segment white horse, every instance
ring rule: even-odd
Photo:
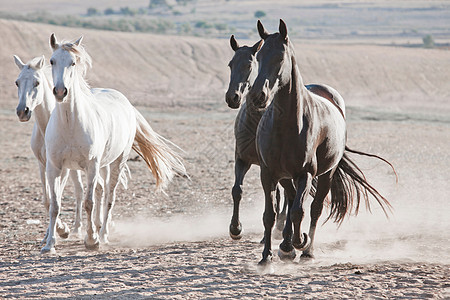
[[[19,103],[16,110],[18,117],[21,122],[25,122],[29,121],[33,112],[35,116],[35,122],[31,139],[31,147],[33,152],[39,163],[40,176],[43,188],[43,199],[44,205],[48,213],[50,203],[45,171],[46,159],[45,143],[44,139],[47,125],[51,114],[55,106],[55,100],[52,92],[52,88],[50,68],[45,65],[45,57],[43,56],[34,58],[26,64],[17,56],[14,56],[15,63],[21,71],[15,83],[18,88],[18,93]],[[82,226],[81,219],[82,213],[81,209],[83,196],[83,187],[80,171],[70,171],[70,175],[74,184],[76,201],[75,218],[74,227],[71,233],[80,235]],[[69,235],[69,229],[66,223],[63,223],[58,217],[56,229],[61,238],[67,238]],[[63,183],[67,178],[68,173],[66,171]]]
[[[46,158],[45,141],[44,139],[47,125],[51,114],[55,107],[56,102],[52,91],[53,85],[51,77],[51,70],[50,66],[46,65],[44,56],[34,58],[25,65],[18,56],[14,55],[14,59],[16,64],[21,71],[16,81],[18,92],[19,103],[16,110],[18,117],[21,122],[29,121],[33,112],[35,115],[35,121],[31,141],[31,147],[39,163],[40,176],[43,187],[43,201],[48,215],[50,202],[49,195],[49,187],[46,178]],[[82,230],[82,203],[84,191],[81,176],[81,171],[77,170],[72,170],[68,172],[65,170],[62,181],[65,185],[69,173],[74,185],[76,201],[74,226],[70,233],[81,238]],[[69,236],[69,227],[58,218],[56,229],[61,238],[66,238]],[[103,208],[102,201],[98,201],[96,208],[96,219],[95,221],[97,228],[101,228],[102,222]],[[102,176],[101,184],[97,186],[96,191],[97,197],[101,198],[103,193],[103,178],[107,178],[109,171],[108,167],[104,167],[101,172]],[[126,187],[127,181],[126,173],[121,179],[122,184]],[[47,241],[45,236],[43,242]]]
[[[87,216],[87,234],[84,245],[89,249],[98,249],[100,241],[108,243],[108,225],[115,199],[115,194],[120,174],[124,167],[131,150],[134,149],[145,161],[155,177],[157,188],[162,189],[170,182],[174,175],[187,176],[181,157],[168,146],[165,139],[155,133],[141,114],[135,109],[124,95],[113,89],[90,89],[84,78],[87,70],[91,65],[91,58],[80,44],[82,37],[74,42],[58,43],[53,33],[49,41],[53,52],[51,60],[54,87],[53,92],[57,102],[55,109],[50,118],[45,138],[47,159],[46,168],[51,194],[49,233],[46,244],[41,252],[54,252],[56,221],[59,214],[61,198],[61,182],[63,168],[85,170],[87,179],[87,190],[85,204]],[[110,165],[110,174],[105,183],[105,194],[108,204],[99,236],[92,220],[92,213],[95,202],[94,189],[98,181],[100,168]]]

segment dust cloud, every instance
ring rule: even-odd
[[[323,212],[316,232],[315,255],[314,265],[329,265],[337,263],[373,263],[386,261],[407,262],[450,263],[450,237],[449,206],[445,200],[447,191],[443,182],[436,178],[427,178],[406,175],[401,177],[398,184],[392,183],[392,177],[388,180],[384,177],[375,178],[375,186],[388,186],[382,192],[391,202],[394,208],[387,218],[378,204],[372,203],[370,213],[363,206],[358,215],[346,218],[340,227],[331,222],[323,223],[328,213],[326,208]],[[206,211],[202,216],[173,215],[165,219],[136,217],[132,219],[115,220],[114,239],[117,245],[123,247],[145,247],[164,243],[206,241],[222,238],[228,238],[228,230],[232,209],[232,203],[230,207]],[[263,235],[262,212],[263,214],[263,192],[257,192],[252,195],[252,199],[243,199],[241,203],[241,221],[243,225],[243,235],[252,237],[255,241],[259,241]],[[309,228],[309,209],[311,198],[305,204],[305,216],[302,226],[302,231],[307,232]],[[280,241],[273,240],[273,253],[277,253]]]

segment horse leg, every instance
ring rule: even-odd
[[[280,212],[281,197],[280,188],[278,184],[276,190],[276,194],[277,210],[276,208],[277,213],[275,229],[274,234],[274,238],[278,240],[282,239],[283,238],[282,234],[285,223],[287,217],[286,215],[286,211],[288,199],[287,193],[288,192],[284,191],[284,201],[282,210]]]
[[[49,213],[49,223],[47,231],[46,245],[41,249],[41,254],[51,253],[55,253],[56,235],[57,220],[60,212],[61,198],[61,192],[62,188],[61,183],[61,175],[62,171],[54,166],[47,162],[47,168],[46,166],[48,185],[49,183],[49,194],[50,198]]]
[[[314,244],[315,234],[317,222],[322,212],[323,206],[324,201],[330,190],[333,171],[330,171],[325,174],[321,175],[318,179],[316,193],[313,201],[311,205],[311,209],[310,214],[311,218],[310,225],[309,234],[311,241],[311,245],[302,252],[301,258],[314,258],[313,252],[314,248]]]
[[[106,213],[104,207],[104,202],[106,201],[106,197],[105,192],[109,183],[109,166],[107,166],[100,169],[100,174],[101,178],[99,178],[99,181],[96,186],[95,191],[96,206],[95,213],[96,211],[95,218],[95,224],[98,232],[100,232],[100,230],[102,226],[105,213]]]
[[[292,260],[294,259],[296,255],[295,250],[292,243],[292,236],[293,232],[292,227],[292,223],[290,213],[294,200],[296,193],[292,180],[284,179],[279,182],[283,187],[285,191],[285,203],[283,209],[284,212],[288,205],[288,209],[285,222],[283,232],[282,230],[283,236],[283,240],[279,247],[279,251],[278,254],[281,259],[285,259]]]
[[[43,202],[46,212],[47,215],[49,215],[50,197],[50,189],[46,175],[46,167],[44,163],[39,162],[39,168],[41,181],[43,189]],[[41,246],[45,244],[47,240],[48,234],[48,228],[42,241],[41,242]]]
[[[275,230],[273,233],[273,238],[277,240],[281,240],[283,238],[282,234],[285,218],[280,217],[280,204],[281,200],[280,191],[280,187],[277,183],[277,187],[275,189],[275,205],[276,221]],[[265,242],[264,235],[263,237],[259,243],[264,244]],[[282,224],[281,230],[278,228],[279,224],[280,221]]]
[[[233,203],[234,203],[232,219],[229,228],[229,233],[231,238],[235,240],[241,239],[242,226],[239,220],[239,207],[242,196],[242,186],[243,180],[251,165],[237,157],[235,165],[235,181],[232,190]]]
[[[99,246],[99,241],[98,234],[96,230],[95,225],[93,221],[93,214],[95,202],[95,187],[96,187],[99,175],[99,162],[95,161],[91,161],[87,169],[87,190],[85,204],[85,208],[87,215],[87,234],[84,243],[86,248],[90,250],[98,250]]]
[[[112,210],[115,203],[116,191],[119,181],[120,174],[123,167],[122,161],[122,157],[120,157],[110,165],[109,174],[109,183],[106,185],[105,190],[106,191],[105,196],[107,203],[106,211],[105,211],[103,224],[100,233],[100,238],[102,243],[107,244],[109,243],[108,238],[109,230],[109,226],[112,214]]]
[[[276,184],[267,168],[261,165],[261,181],[263,188],[265,196],[265,210],[263,216],[263,221],[265,229],[264,233],[264,237],[265,241],[264,248],[262,255],[262,259],[259,263],[259,265],[263,265],[268,263],[272,259],[271,242],[271,234],[275,221],[275,213],[273,199],[274,193],[276,188]]]
[[[70,231],[69,226],[59,218],[59,214],[58,212],[58,216],[56,219],[56,230],[58,234],[61,238],[66,239],[69,237]],[[61,205],[61,201],[62,193],[67,182],[69,171],[68,169],[63,169],[61,173],[60,190],[59,206]]]
[[[74,185],[75,197],[76,197],[75,216],[74,226],[71,232],[71,234],[75,235],[79,238],[81,238],[82,234],[82,207],[84,195],[84,189],[80,171],[71,170],[69,173],[72,181]]]
[[[301,236],[301,223],[303,219],[304,213],[303,205],[304,201],[309,194],[312,182],[312,175],[309,173],[307,171],[305,175],[297,179],[297,190],[295,198],[293,204],[291,208],[290,215],[294,228],[294,233],[292,242],[294,247],[299,250],[303,251],[309,246],[310,240],[307,234],[305,233]]]

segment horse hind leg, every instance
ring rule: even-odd
[[[287,217],[287,212],[288,196],[286,191],[284,191],[284,196],[283,207],[280,212],[281,197],[280,188],[278,184],[276,191],[277,213],[276,221],[275,230],[273,234],[275,239],[279,240],[283,239],[283,235],[282,234],[285,224]]]
[[[322,175],[318,178],[316,194],[311,204],[311,209],[310,214],[311,218],[309,232],[309,236],[311,240],[309,247],[304,250],[301,256],[302,259],[311,259],[315,257],[313,253],[314,249],[315,233],[318,220],[321,215],[324,201],[330,190],[332,177],[332,171],[330,171]]]
[[[80,238],[82,237],[82,207],[84,195],[84,189],[80,171],[71,170],[70,172],[70,176],[72,181],[74,185],[74,189],[76,201],[75,212],[75,219],[73,227],[70,233]]]
[[[103,223],[100,232],[100,241],[105,244],[109,243],[108,239],[110,222],[112,217],[112,210],[115,204],[116,190],[119,183],[119,179],[121,172],[123,168],[122,160],[123,159],[119,158],[110,165],[109,173],[110,173],[109,177],[109,181],[107,185],[105,185],[105,191],[106,209],[104,215]]]
[[[235,181],[234,185],[232,189],[233,205],[233,213],[231,221],[229,228],[229,233],[231,238],[235,240],[241,239],[242,225],[239,219],[239,210],[240,202],[242,198],[242,186],[243,180],[251,165],[238,158],[235,164]]]
[[[87,234],[84,243],[86,248],[90,250],[98,250],[100,241],[99,240],[95,225],[93,221],[93,214],[95,202],[95,187],[96,187],[99,175],[99,162],[93,160],[88,167],[87,176],[87,190],[85,204],[85,208],[87,216],[87,223],[86,230]]]

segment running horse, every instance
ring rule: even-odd
[[[260,163],[262,185],[265,195],[265,209],[263,219],[265,230],[265,243],[260,266],[268,263],[272,257],[271,246],[271,233],[275,218],[273,203],[273,196],[277,182],[281,180],[292,179],[296,189],[295,199],[289,198],[287,219],[283,233],[283,240],[279,248],[279,256],[283,259],[293,259],[295,255],[295,248],[303,252],[301,257],[308,258],[314,257],[314,239],[317,222],[321,214],[326,196],[331,190],[331,206],[328,218],[340,223],[354,209],[357,214],[362,197],[369,206],[369,194],[373,196],[386,214],[391,207],[389,202],[368,182],[360,169],[348,156],[349,152],[376,157],[385,160],[375,155],[351,150],[346,146],[346,127],[345,110],[343,100],[339,103],[309,91],[304,85],[297,65],[293,45],[288,36],[286,24],[280,19],[279,33],[269,34],[258,19],[257,28],[264,43],[257,55],[259,66],[258,74],[248,96],[256,107],[266,109],[259,123],[256,136],[256,147]],[[315,195],[311,205],[311,218],[309,234],[302,233],[301,224],[304,214],[303,204],[311,189],[313,178],[317,178],[317,186]]]
[[[45,138],[47,162],[46,167],[50,191],[50,218],[47,241],[41,252],[55,252],[55,222],[59,214],[61,202],[61,177],[63,169],[82,170],[86,172],[87,186],[85,205],[87,216],[87,234],[84,242],[87,249],[98,250],[100,242],[108,244],[109,224],[115,200],[116,188],[126,167],[126,162],[132,148],[142,157],[156,179],[156,187],[163,190],[175,175],[187,176],[182,160],[178,153],[169,147],[169,142],[154,131],[145,119],[123,94],[115,90],[101,88],[91,89],[83,77],[91,65],[91,58],[81,44],[82,37],[75,41],[58,43],[53,33],[50,38],[50,45],[53,51],[51,59],[53,82],[53,93],[57,103],[48,123]],[[98,233],[92,220],[95,201],[94,190],[100,178],[100,168],[109,166],[110,172],[105,184],[105,195],[107,202],[107,209],[101,229]]]
[[[235,181],[232,188],[233,208],[233,213],[229,228],[229,233],[231,238],[236,240],[241,238],[242,225],[239,219],[239,208],[243,193],[242,186],[243,181],[246,174],[252,165],[259,165],[255,142],[256,133],[259,122],[266,109],[257,108],[253,105],[251,100],[243,101],[247,93],[256,78],[258,70],[258,66],[256,58],[256,54],[262,45],[263,40],[259,41],[252,46],[240,46],[233,34],[230,38],[230,45],[235,53],[228,65],[230,69],[230,80],[228,89],[224,98],[231,109],[240,109],[236,117],[234,129],[235,141]],[[276,190],[276,214],[277,218],[275,235],[281,239],[281,234],[286,219],[287,197],[295,197],[295,191],[290,181],[282,181],[286,188],[285,193],[285,199],[281,212],[280,209],[280,190],[278,184]],[[333,88],[323,84],[310,84],[305,87],[312,92],[337,103],[345,111],[342,96]],[[309,192],[314,196],[314,189]],[[315,187],[315,181],[313,181],[313,187]]]

